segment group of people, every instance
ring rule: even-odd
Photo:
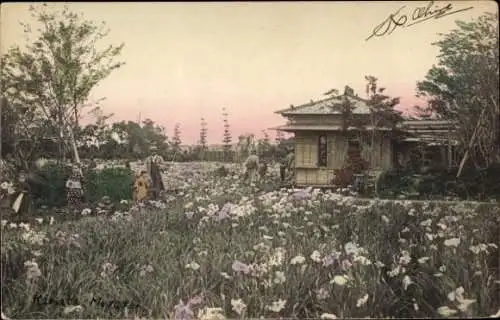
[[[28,216],[35,208],[33,197],[33,187],[36,187],[41,182],[44,186],[47,182],[41,176],[37,178],[36,170],[34,169],[29,173],[24,170],[17,170],[10,168],[7,162],[3,161],[0,165],[0,170],[4,181],[15,181],[14,186],[15,193],[7,195],[2,194],[0,201],[8,207],[17,215],[26,213]],[[158,200],[165,189],[162,177],[161,165],[163,161],[162,157],[158,155],[155,148],[153,148],[153,154],[146,159],[146,170],[143,170],[135,177],[132,188],[132,193],[134,201],[139,202],[148,199]],[[85,190],[85,179],[81,164],[71,164],[71,170],[69,175],[65,182],[66,195],[68,208],[70,212],[78,213],[83,209]]]
[[[152,148],[152,154],[145,160],[146,170],[142,170],[136,174],[132,188],[133,201],[137,202],[141,202],[147,199],[158,200],[161,196],[165,189],[162,177],[162,171],[161,166],[164,161],[162,157],[157,154],[156,148]],[[78,164],[73,164],[71,168],[71,172],[65,184],[68,207],[70,211],[77,212],[81,211],[84,200],[84,191],[85,179],[82,171],[82,167]],[[30,211],[34,209],[33,202],[31,199],[30,175],[24,171],[20,171],[18,175],[16,191],[12,198],[10,206],[15,213]],[[254,149],[244,163],[244,180],[253,183],[264,178],[268,169],[268,164],[264,161],[259,161],[259,157]],[[294,155],[292,150],[287,150],[288,154],[280,159],[280,178],[282,183],[293,181],[294,169]]]
[[[3,169],[2,176],[2,180],[13,181],[14,193],[2,199],[2,203],[7,204],[16,215],[23,214],[29,215],[35,210],[35,206],[32,193],[37,191],[33,189],[51,187],[42,175],[38,174],[34,166],[30,166],[30,170],[17,170],[12,167],[8,171]],[[84,191],[84,179],[80,165],[72,165],[70,174],[65,183],[67,201],[70,210],[75,210],[80,208],[83,201]],[[4,169],[9,165],[3,164]]]
[[[136,203],[141,202],[149,198],[157,201],[161,196],[162,192],[166,190],[163,182],[161,165],[165,161],[161,156],[157,154],[157,149],[154,147],[152,148],[153,154],[146,159],[146,170],[141,170],[136,176],[133,185],[133,199]]]
[[[249,156],[246,160],[244,164],[244,173],[243,180],[252,183],[263,179],[267,172],[268,166],[266,162],[260,160],[255,150],[252,150]],[[280,179],[282,183],[289,182],[293,181],[295,162],[294,161],[294,154],[291,149],[287,149],[287,155],[280,158]]]

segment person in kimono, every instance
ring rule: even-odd
[[[14,212],[18,215],[21,214],[28,214],[28,215],[32,213],[34,208],[32,199],[31,194],[31,190],[26,172],[22,171],[19,174],[17,188],[17,192],[14,196],[14,200],[11,207]]]
[[[157,153],[157,147],[152,147],[151,149],[152,153],[146,160],[147,173],[151,182],[152,196],[153,200],[158,200],[161,194],[165,189],[162,175],[161,166],[165,160]]]
[[[258,172],[259,174],[260,180],[264,180],[266,173],[267,175],[268,167],[267,163],[263,161],[259,166]]]
[[[281,183],[284,183],[286,179],[287,163],[286,159],[287,153],[287,149],[282,150],[280,147],[278,150],[278,160],[280,173],[280,177]]]
[[[143,170],[136,177],[133,187],[133,199],[136,203],[144,201],[147,198],[148,194],[149,183],[147,175],[147,171]]]
[[[249,180],[250,184],[251,183],[258,179],[259,158],[256,153],[256,150],[254,149],[246,160],[244,164],[245,173],[244,176],[244,181]]]
[[[285,159],[286,175],[286,180],[293,180],[293,178],[295,167],[295,159],[293,150],[290,150],[288,154]]]
[[[82,208],[82,204],[84,199],[83,182],[83,175],[82,171],[78,165],[72,165],[72,171],[66,183],[67,197],[68,206],[71,211],[75,212],[79,212]]]

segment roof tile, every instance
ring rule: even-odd
[[[341,112],[337,110],[333,110],[332,107],[337,104],[341,104],[343,96],[336,96],[317,101],[312,101],[309,103],[279,111],[275,112],[277,113],[289,115],[298,114],[340,114]],[[365,100],[359,97],[347,96],[348,100],[353,104],[354,108],[353,113],[356,114],[370,114],[370,109]]]

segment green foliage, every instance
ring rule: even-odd
[[[142,158],[150,152],[151,147],[156,146],[160,155],[166,157],[176,150],[170,147],[163,128],[150,119],[146,119],[142,125],[132,121],[127,121],[115,122],[110,125],[103,123],[97,125],[91,124],[83,128],[80,133],[80,145],[79,149],[82,158],[90,158],[113,159],[119,158],[124,159],[138,159]],[[99,147],[96,146],[95,141],[99,142]]]
[[[35,183],[33,185],[32,190],[36,206],[61,207],[67,204],[65,183],[71,172],[70,168],[56,164],[49,163],[35,173],[37,178]]]
[[[343,94],[339,95],[339,90],[333,89],[324,94],[333,100],[330,107],[333,111],[339,113],[342,119],[342,129],[345,135],[358,140],[364,150],[368,150],[367,154],[371,156],[374,151],[376,138],[382,135],[387,134],[393,135],[397,125],[403,121],[403,118],[400,111],[394,110],[400,102],[399,97],[394,98],[384,94],[385,88],[379,87],[378,78],[369,75],[365,77],[366,83],[366,91],[367,99],[362,99],[355,93],[353,89],[346,85]],[[361,99],[369,108],[369,119],[365,118],[355,114],[356,104]],[[359,162],[360,159],[351,159],[349,155],[346,163]],[[358,128],[355,132],[347,129],[351,127]],[[380,131],[381,128],[393,130],[392,132],[384,130]],[[364,165],[355,165],[362,168]],[[361,159],[364,161],[369,161],[369,159]]]
[[[479,170],[472,168],[467,168],[459,178],[456,179],[457,169],[448,170],[440,168],[434,168],[422,173],[421,172],[394,170],[386,172],[380,180],[381,196],[389,198],[404,196],[414,199],[442,199],[446,197],[457,198],[465,200],[481,200],[496,199],[500,200],[500,166],[494,165],[487,169]]]
[[[374,127],[386,127],[393,128],[403,120],[400,111],[395,110],[395,108],[400,102],[400,98],[391,98],[390,96],[383,94],[385,88],[378,86],[378,78],[371,76],[366,76],[367,85],[366,90],[369,97],[367,103],[371,110],[371,125]]]
[[[107,196],[113,201],[117,202],[126,199],[131,199],[131,189],[133,181],[133,173],[130,169],[122,168],[106,168],[100,171],[90,170],[84,170],[84,182],[85,201],[92,203],[101,200],[102,197]],[[70,168],[53,164],[48,164],[36,173],[36,179],[31,183],[33,195],[37,206],[57,207],[61,207],[67,204],[65,183],[70,173]]]
[[[131,199],[132,187],[134,177],[133,173],[130,169],[122,168],[107,168],[100,171],[93,171],[89,172],[86,178],[86,197],[87,201],[92,202],[99,201],[104,196],[108,196],[113,201],[118,201]]]
[[[232,150],[232,135],[230,129],[229,121],[228,118],[229,114],[225,108],[223,108],[222,113],[224,126],[223,137],[224,159],[225,162],[229,162],[233,161],[232,157],[233,153],[231,152]]]
[[[123,45],[115,46],[111,45],[102,50],[98,50],[100,40],[106,37],[109,31],[104,29],[104,24],[98,24],[70,11],[66,7],[60,12],[47,9],[46,4],[30,8],[32,17],[41,26],[36,35],[29,24],[22,24],[29,43],[25,48],[13,47],[2,58],[2,93],[17,115],[16,122],[18,139],[32,142],[28,147],[18,147],[17,150],[28,150],[30,154],[14,154],[23,161],[30,162],[38,157],[32,153],[42,152],[39,147],[42,140],[48,138],[58,139],[60,147],[59,156],[63,157],[65,152],[64,147],[68,142],[68,126],[77,128],[83,106],[87,103],[91,90],[124,63],[113,61],[121,52]]]
[[[258,154],[261,159],[272,160],[270,159],[277,158],[276,152],[277,154],[276,146],[272,146],[270,143],[270,138],[268,133],[264,130],[262,130],[263,137],[262,138],[258,140]]]
[[[203,117],[201,118],[200,129],[200,134],[199,145],[201,149],[200,151],[202,154],[204,150],[205,151],[207,147],[207,133],[208,135],[207,123]]]
[[[230,131],[230,127],[228,119],[229,114],[227,112],[225,108],[223,108],[223,114],[222,112],[223,117],[224,127],[223,139],[223,143],[226,148],[229,147],[230,147],[232,140],[232,136]]]
[[[176,123],[174,129],[174,131],[172,139],[172,144],[174,151],[175,152],[179,153],[181,151],[180,148],[180,147],[182,143],[181,137],[181,133],[180,124],[178,123]]]
[[[430,69],[426,75],[425,80],[417,83],[418,94],[428,99],[428,108],[419,108],[423,114],[434,114],[440,117],[451,121],[457,125],[458,137],[464,151],[468,149],[469,142],[474,134],[476,141],[472,144],[476,147],[469,151],[473,161],[478,167],[487,166],[495,162],[500,162],[498,132],[500,130],[499,115],[499,59],[498,14],[488,13],[471,22],[456,21],[458,27],[447,34],[441,34],[442,39],[433,44],[438,47],[440,51],[438,64]]]

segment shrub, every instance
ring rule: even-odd
[[[100,171],[93,171],[87,172],[86,179],[86,200],[92,202],[99,201],[102,197],[107,196],[113,201],[119,201],[125,199],[131,199],[132,195],[132,187],[134,176],[132,171],[127,168],[107,168]]]
[[[50,163],[37,170],[31,177],[30,182],[31,190],[37,206],[59,207],[65,206],[67,202],[66,197],[66,189],[65,184],[70,174],[70,168],[66,166],[62,166],[54,163]]]
[[[99,201],[102,197],[107,196],[113,201],[119,201],[123,199],[131,199],[131,188],[133,181],[133,174],[131,170],[126,168],[106,168],[102,170],[84,170],[84,182],[85,200],[89,202]],[[33,195],[38,206],[57,207],[61,207],[67,205],[65,184],[71,169],[66,167],[53,164],[48,164],[38,171],[31,183]]]
[[[465,200],[478,200],[482,201],[490,199],[500,199],[500,165],[496,165],[484,170],[468,169],[464,170],[460,177],[456,179],[457,169],[431,168],[422,173],[409,170],[405,171],[401,170],[391,170],[385,173],[380,181],[382,197],[392,198],[402,195],[415,195],[408,198],[421,199],[427,199],[449,197],[455,197]]]

